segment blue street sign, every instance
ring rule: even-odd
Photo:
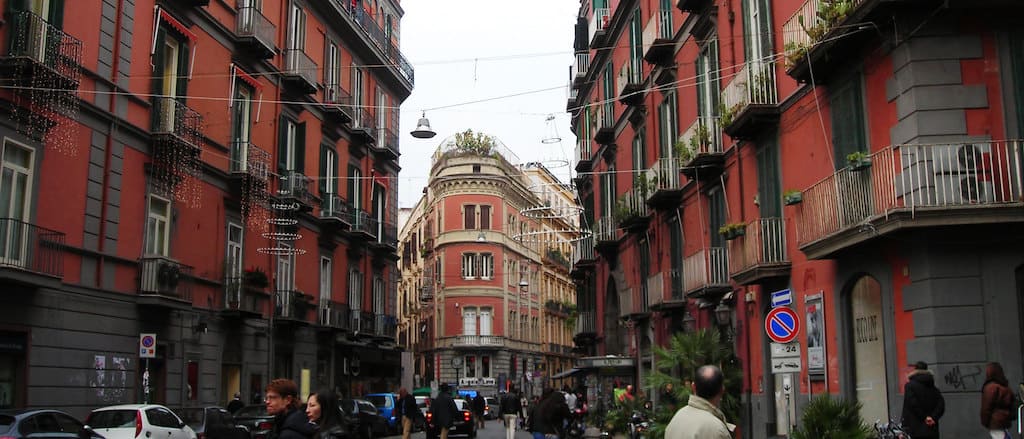
[[[785,289],[771,293],[771,306],[773,307],[787,306],[792,304],[792,293],[790,289]]]
[[[765,329],[767,334],[772,341],[783,344],[788,343],[794,340],[799,332],[800,326],[799,320],[795,312],[789,308],[783,307],[772,309],[767,315],[765,319]]]

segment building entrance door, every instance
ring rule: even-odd
[[[885,333],[882,312],[881,287],[875,279],[869,276],[863,276],[855,283],[850,295],[850,321],[852,325],[853,352],[855,367],[854,371],[857,400],[863,404],[861,411],[862,419],[872,422],[878,419],[889,419],[888,392],[884,338]]]

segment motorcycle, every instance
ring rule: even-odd
[[[650,422],[640,411],[634,411],[628,423],[630,439],[645,439],[648,437],[650,428]]]
[[[911,439],[910,435],[905,431],[901,423],[891,419],[888,423],[883,424],[876,420],[874,427],[878,439]]]
[[[586,428],[584,423],[585,411],[582,409],[577,408],[577,409],[572,410],[572,416],[568,419],[569,424],[566,430],[566,439],[582,439]]]

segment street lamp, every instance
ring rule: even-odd
[[[418,121],[416,129],[410,133],[414,138],[421,139],[428,139],[433,137],[437,134],[431,128],[428,120],[425,116],[425,112],[423,112],[422,116]]]
[[[683,328],[685,332],[694,332],[696,329],[696,320],[691,314],[688,309],[687,309],[682,320]]]

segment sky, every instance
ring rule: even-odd
[[[514,152],[521,162],[540,161],[565,183],[569,181],[575,144],[566,107],[570,67],[574,62],[573,50],[574,26],[579,6],[579,0],[522,0],[515,2],[500,2],[493,0],[401,0],[405,13],[401,25],[401,51],[415,68],[415,89],[401,107],[399,207],[412,207],[421,196],[429,174],[430,156],[448,136],[469,129],[494,136]],[[409,134],[415,127],[423,109],[437,135],[431,139],[416,139]],[[454,105],[533,91],[537,93],[463,105]],[[543,144],[541,139],[562,138],[559,143]],[[552,122],[546,120],[549,115],[555,115]]]

